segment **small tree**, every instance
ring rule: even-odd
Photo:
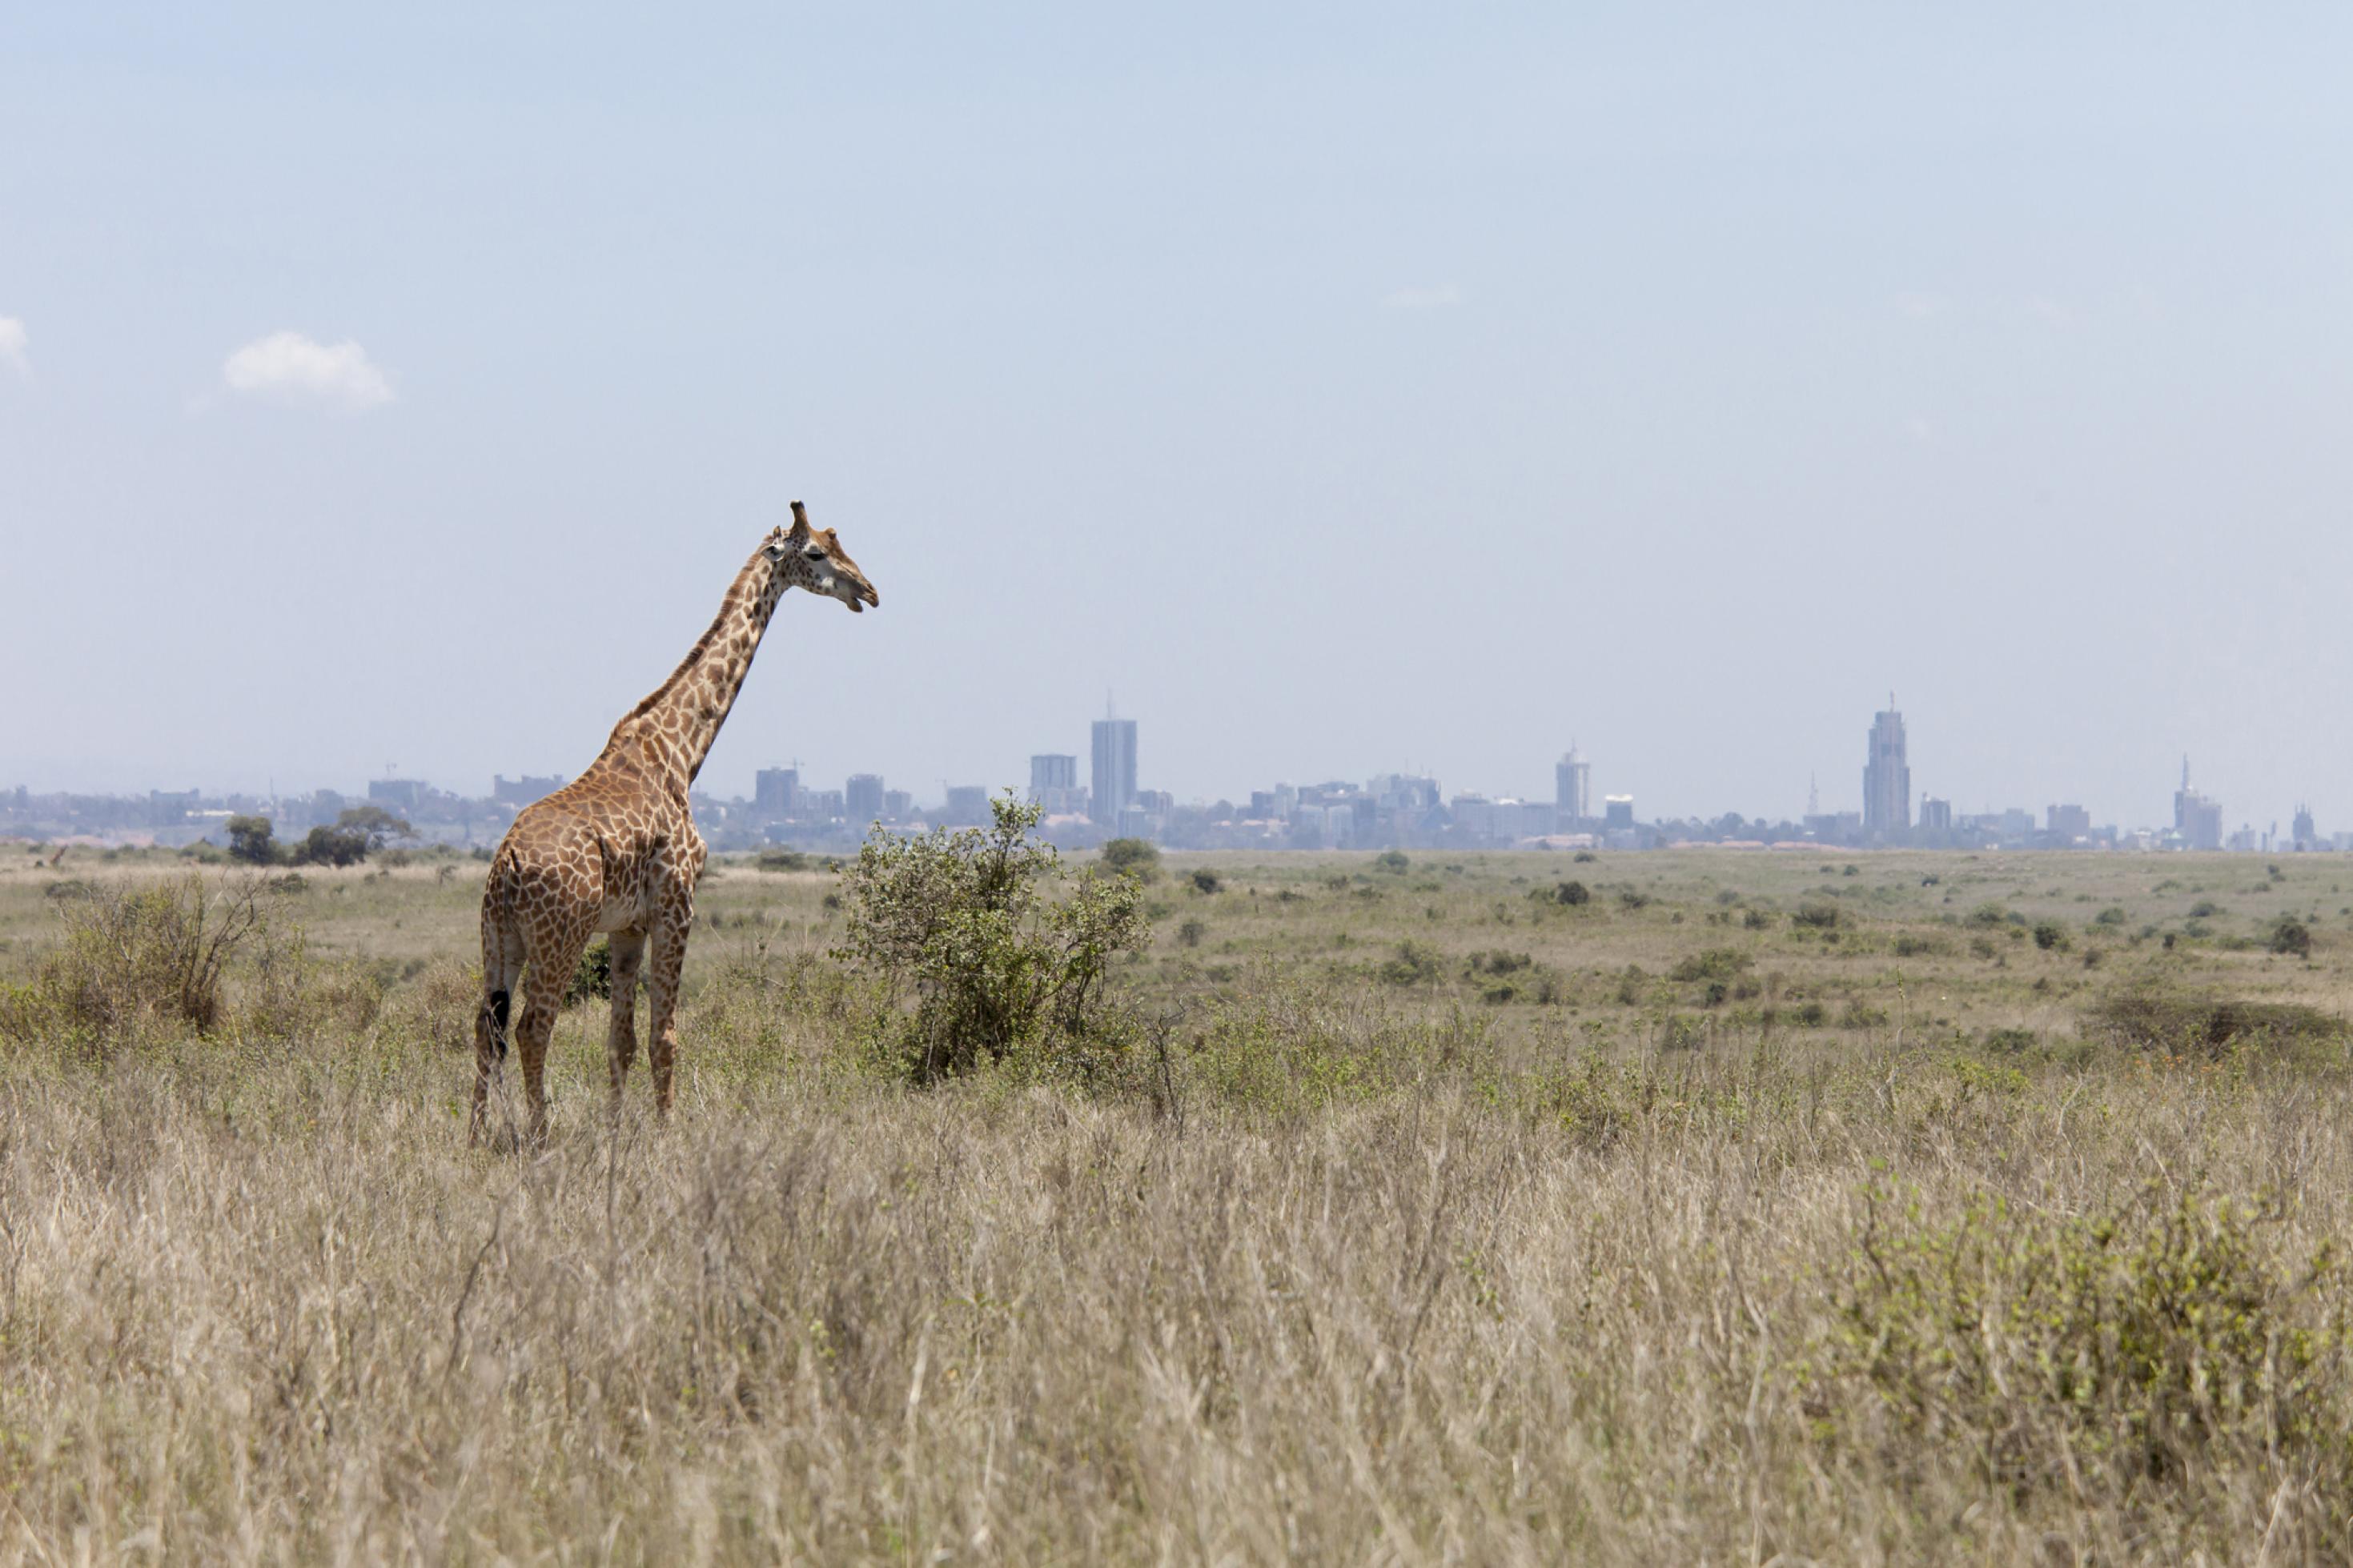
[[[276,858],[276,847],[273,841],[273,825],[268,817],[255,815],[231,816],[226,826],[229,840],[228,852],[233,858],[251,864],[263,865],[272,864]]]
[[[1136,879],[1087,871],[1069,879],[1052,846],[1029,837],[1043,811],[1006,793],[993,801],[991,826],[901,837],[876,828],[843,878],[848,936],[836,955],[886,982],[892,1003],[895,1045],[911,1076],[923,1082],[959,1074],[1043,1043],[1077,1059],[1109,1037],[1105,986],[1113,960],[1143,948],[1150,934]]]
[[[1111,870],[1146,883],[1155,880],[1159,871],[1160,857],[1158,847],[1146,839],[1139,837],[1117,837],[1105,842],[1099,852],[1102,864]]]
[[[340,831],[359,833],[364,837],[366,850],[379,850],[393,840],[415,837],[412,825],[379,806],[370,805],[346,808],[340,813],[335,826]]]

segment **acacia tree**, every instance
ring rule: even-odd
[[[1106,980],[1118,955],[1141,950],[1150,936],[1138,883],[1132,877],[1085,872],[1068,878],[1055,847],[1029,836],[1043,814],[1039,805],[1018,802],[1009,791],[993,801],[991,826],[906,837],[875,829],[843,878],[848,930],[836,956],[884,981],[892,1005],[888,1026],[906,1068],[920,1082],[956,1075],[1036,1044],[1075,1058],[1107,1037]]]

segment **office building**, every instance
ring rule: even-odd
[[[2175,796],[2175,831],[2186,847],[2193,849],[2219,849],[2222,843],[2222,808],[2219,801],[2205,796],[2191,788],[2189,759],[2183,757],[2181,785]]]
[[[1590,767],[1573,741],[1570,750],[1559,760],[1556,769],[1556,805],[1561,828],[1568,831],[1590,818]]]
[[[850,775],[843,792],[846,814],[851,823],[861,827],[881,819],[883,815],[884,780],[880,774],[862,773]]]
[[[754,809],[759,816],[769,818],[780,818],[793,816],[800,805],[797,769],[794,768],[765,768],[755,773]]]
[[[1092,723],[1090,816],[1095,822],[1116,828],[1123,813],[1135,803],[1137,773],[1137,729],[1135,721],[1107,717]]]
[[[1863,775],[1863,823],[1866,837],[1878,842],[1897,842],[1908,836],[1910,826],[1910,785],[1905,726],[1891,692],[1890,708],[1876,714],[1869,738],[1866,767]]]

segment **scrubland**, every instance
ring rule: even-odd
[[[179,1004],[182,971],[139,956],[158,921],[233,916],[237,874],[137,852],[47,868],[0,849],[0,1562],[242,1561],[2286,1562],[2353,1558],[2353,1133],[2347,1011],[2353,867],[2334,858],[1738,854],[1168,857],[1149,890],[1152,945],[1116,976],[1129,1032],[1079,1069],[1050,1049],[919,1088],[874,1048],[873,994],[833,959],[843,919],[831,874],[727,863],[704,886],[682,1022],[678,1113],[656,1125],[641,1071],[617,1123],[605,1116],[602,1003],[568,1009],[553,1050],[554,1135],[543,1150],[467,1147],[477,863],[459,858],[271,879],[225,958],[208,1017]]]

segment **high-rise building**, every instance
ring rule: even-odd
[[[985,826],[993,819],[987,789],[981,785],[947,786],[942,815],[944,824],[956,826]]]
[[[2298,804],[2293,820],[2293,847],[2299,851],[2314,850],[2320,847],[2313,815],[2307,805]]]
[[[1095,822],[1116,827],[1121,819],[1121,813],[1134,804],[1137,774],[1137,744],[1136,721],[1108,716],[1092,723],[1090,816]]]
[[[1942,835],[1950,833],[1953,826],[1953,814],[1950,800],[1923,795],[1917,824],[1922,833]]]
[[[2205,796],[2191,788],[2189,760],[2185,754],[2182,768],[2181,786],[2175,795],[2175,829],[2187,847],[2194,849],[2219,849],[2222,841],[2222,809],[2219,801]]]
[[[861,828],[881,818],[883,814],[884,781],[881,775],[861,773],[849,775],[843,793],[846,816],[852,824]]]
[[[1043,799],[1050,791],[1074,791],[1078,784],[1077,757],[1067,754],[1035,754],[1030,759],[1030,794],[1033,799]]]
[[[1604,826],[1614,831],[1630,830],[1635,826],[1634,800],[1631,795],[1611,795],[1605,797]]]
[[[2046,835],[2062,847],[2090,836],[2092,829],[2090,812],[2079,805],[2051,805],[2046,807]]]
[[[794,815],[799,804],[798,771],[794,768],[768,768],[756,771],[755,779],[754,809],[761,816],[771,819],[783,818]]]
[[[1863,775],[1863,824],[1866,837],[1882,842],[1902,839],[1910,830],[1910,788],[1905,725],[1891,692],[1890,708],[1876,714],[1869,738],[1867,762]]]
[[[1556,805],[1561,826],[1567,830],[1590,818],[1590,767],[1573,740],[1571,749],[1559,760],[1556,769]]]

